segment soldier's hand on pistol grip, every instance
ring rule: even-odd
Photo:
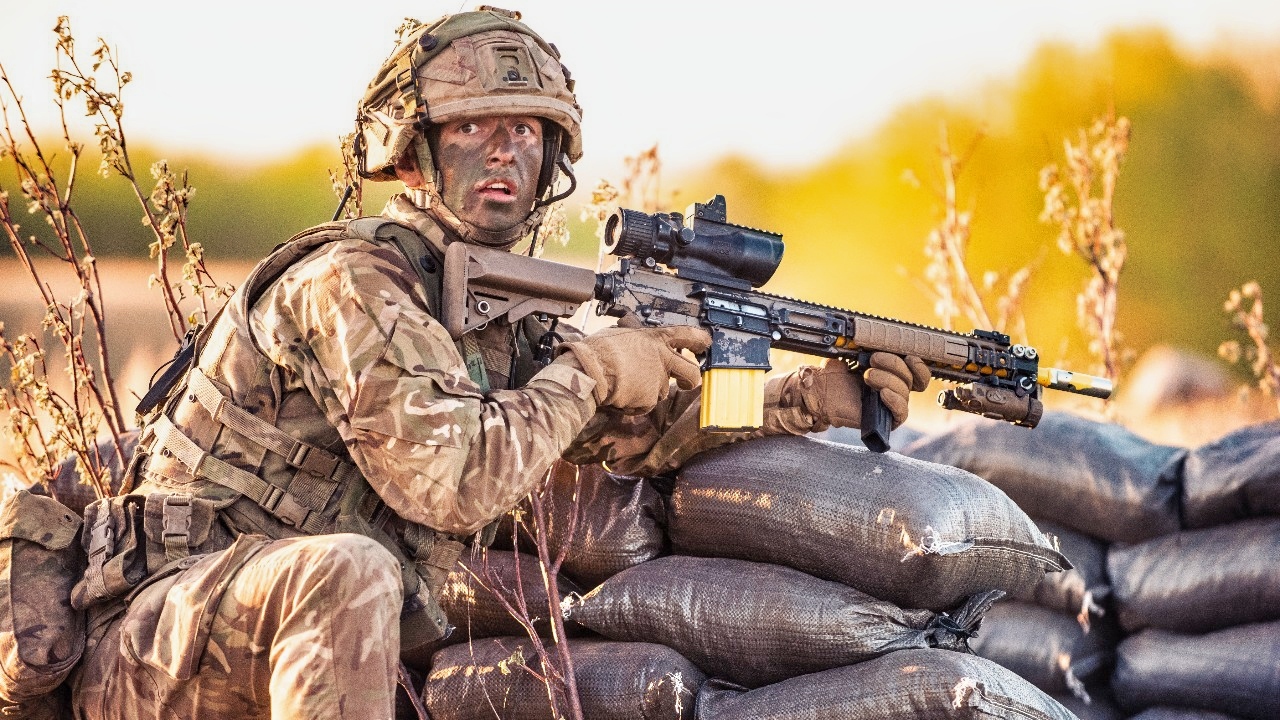
[[[927,366],[920,358],[913,356],[901,356],[886,352],[875,352],[870,355],[870,367],[860,377],[843,360],[827,359],[821,367],[805,366],[794,372],[794,380],[783,391],[783,405],[802,406],[814,419],[815,428],[823,429],[827,426],[858,428],[861,423],[862,389],[864,385],[876,390],[893,417],[893,427],[898,428],[907,418],[910,391],[923,391],[927,386],[931,376]]]
[[[594,392],[598,405],[617,408],[628,414],[646,414],[669,395],[670,379],[674,378],[681,389],[691,389],[700,383],[699,365],[681,354],[679,350],[689,350],[695,353],[705,352],[709,348],[711,340],[709,333],[700,327],[684,326],[655,328],[619,326],[602,330],[581,340],[560,345],[557,349],[557,362],[571,362],[596,382]]]

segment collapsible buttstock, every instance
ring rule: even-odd
[[[454,340],[488,322],[505,316],[511,324],[530,314],[564,317],[572,315],[582,303],[594,297],[596,274],[591,270],[454,241],[446,248],[440,315],[441,322]]]

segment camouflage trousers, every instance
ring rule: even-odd
[[[170,719],[391,719],[399,651],[399,614],[403,594],[398,563],[382,546],[364,536],[341,534],[273,541],[261,536],[242,536],[230,549],[194,558],[189,568],[146,587],[119,614],[91,632],[89,647],[73,682],[76,716],[79,720]]]

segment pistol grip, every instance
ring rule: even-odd
[[[889,439],[892,428],[892,415],[881,399],[877,390],[864,384],[862,388],[861,405],[861,438],[865,446],[873,452],[882,453],[890,449]]]

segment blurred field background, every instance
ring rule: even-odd
[[[924,240],[941,216],[939,142],[945,125],[953,152],[967,159],[959,181],[958,209],[973,212],[970,268],[977,273],[1033,267],[1024,308],[1028,338],[1048,364],[1087,371],[1093,364],[1076,321],[1076,297],[1088,276],[1085,265],[1055,248],[1056,229],[1038,221],[1044,198],[1036,182],[1042,166],[1062,160],[1062,143],[1106,113],[1128,117],[1134,127],[1116,198],[1117,221],[1127,236],[1129,259],[1120,283],[1119,325],[1126,347],[1147,361],[1119,383],[1133,385],[1120,414],[1140,432],[1169,443],[1199,443],[1243,423],[1275,415],[1275,403],[1236,392],[1252,380],[1245,370],[1215,359],[1219,342],[1242,338],[1222,308],[1229,291],[1253,279],[1280,304],[1280,38],[1186,46],[1167,31],[1149,27],[1112,30],[1096,43],[1046,42],[1008,71],[969,86],[904,101],[873,129],[850,133],[823,158],[780,166],[744,149],[692,167],[666,154],[658,195],[661,208],[673,211],[717,193],[727,196],[730,221],[784,233],[786,256],[768,291],[929,324],[938,323],[924,278]],[[203,244],[217,279],[238,284],[253,261],[298,230],[330,219],[337,202],[327,172],[341,165],[336,139],[254,161],[239,155],[159,146],[134,136],[130,146],[138,169],[164,157],[196,187],[188,221],[190,236]],[[82,172],[76,203],[101,261],[117,375],[132,393],[141,393],[152,370],[174,349],[155,291],[146,288],[148,230],[140,225],[137,205],[124,183]],[[0,318],[10,335],[35,329],[42,312],[35,293],[6,246],[0,250]],[[591,266],[596,260],[595,224],[579,217],[597,177],[583,174],[567,209],[571,239],[565,247],[549,246],[545,257]],[[712,106],[688,115],[694,130],[710,135],[733,118]],[[791,113],[757,138],[808,132]],[[392,188],[366,184],[366,212],[375,212]],[[692,83],[669,97],[674,107],[694,104]],[[41,104],[45,86],[22,88],[27,104]],[[0,187],[13,188],[13,168],[0,163]],[[926,421],[934,417],[924,397],[912,407]],[[260,123],[275,123],[272,107],[256,107]],[[1175,406],[1181,415],[1157,420],[1158,408]],[[551,36],[560,34],[530,14],[529,22]],[[589,153],[593,115],[588,104],[585,122]],[[856,104],[857,87],[835,88]],[[1187,417],[1185,402],[1209,408]],[[600,168],[619,158],[596,158]],[[35,221],[23,231],[42,232]],[[346,131],[345,116],[334,132]]]

